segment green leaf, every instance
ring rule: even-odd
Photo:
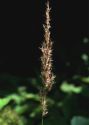
[[[73,117],[71,121],[71,125],[89,125],[89,119],[79,116],[74,116],[76,117]]]
[[[82,82],[88,83],[89,85],[89,77],[83,77],[81,78]]]
[[[60,87],[60,88],[63,92],[70,93],[76,93],[77,94],[81,92],[82,91],[82,87],[81,86],[77,86],[77,87],[72,84],[70,84],[65,81],[64,81]]]
[[[0,100],[0,109],[1,109],[5,106],[10,102],[10,98],[8,96],[7,98],[1,99]]]

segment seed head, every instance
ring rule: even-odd
[[[51,10],[49,6],[49,2],[47,2],[46,15],[46,20],[44,26],[43,24],[44,30],[44,41],[41,48],[42,53],[41,60],[42,65],[41,63],[42,68],[41,73],[42,81],[45,88],[49,91],[50,91],[54,82],[54,78],[55,78],[54,74],[52,72],[52,48],[53,42],[52,44],[50,33],[51,35],[50,28],[51,28],[50,23],[50,10]]]

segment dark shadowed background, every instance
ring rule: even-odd
[[[18,75],[25,76],[35,76],[36,72],[40,72],[40,52],[39,48],[41,45],[43,38],[43,28],[42,26],[44,22],[45,18],[45,1],[47,0],[30,0],[30,2],[3,2],[1,5],[0,17],[1,19],[0,28],[1,32],[0,37],[0,73],[8,73],[10,74],[20,76]],[[53,55],[54,61],[54,69],[56,73],[60,74],[65,73],[72,74],[77,71],[76,70],[82,63],[80,58],[80,54],[86,49],[87,53],[89,49],[89,46],[83,46],[82,41],[84,38],[88,37],[88,0],[83,1],[77,0],[67,0],[69,1],[63,0],[50,0],[52,10],[51,13],[51,24],[52,28],[51,29],[52,39],[54,42],[54,57]],[[66,63],[70,65],[70,68],[66,66]]]

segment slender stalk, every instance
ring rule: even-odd
[[[44,125],[44,117],[42,117],[42,125]]]

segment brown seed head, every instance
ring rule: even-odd
[[[52,43],[50,33],[51,35],[50,30],[51,26],[50,25],[50,10],[51,10],[49,6],[49,2],[47,2],[46,14],[46,18],[45,25],[43,25],[44,29],[44,41],[41,48],[42,54],[41,58],[42,66],[41,77],[42,75],[42,81],[45,88],[49,91],[50,91],[54,82],[54,78],[55,78],[54,74],[52,72],[52,46],[53,44]]]

